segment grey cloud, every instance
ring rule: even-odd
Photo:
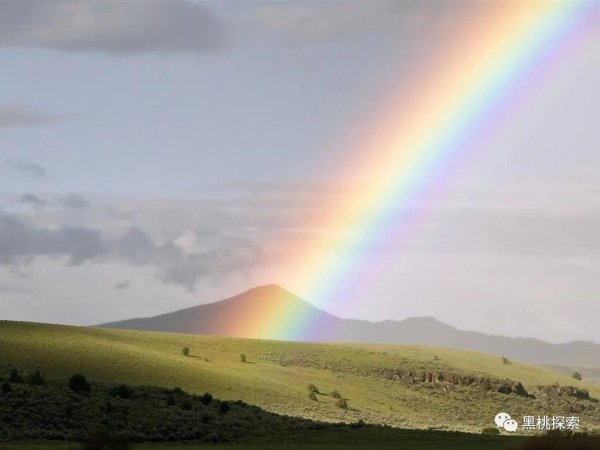
[[[41,112],[32,108],[23,106],[9,105],[0,106],[0,128],[36,126],[57,121],[61,117]],[[4,4],[0,3],[0,35],[2,32],[2,16],[1,12]]]
[[[23,160],[15,159],[6,159],[5,161],[8,168],[37,178],[41,178],[47,175],[47,172],[45,168],[39,164],[32,162]]]
[[[228,245],[222,245],[204,252],[197,252],[186,254],[178,250],[178,247],[170,246],[166,250],[165,254],[170,254],[162,279],[164,282],[183,285],[193,292],[195,284],[205,275],[209,274],[215,276],[220,276],[255,266],[262,256],[262,251],[260,246],[248,240],[230,236],[226,238]]]
[[[165,282],[184,286],[192,291],[196,283],[207,276],[219,276],[247,268],[255,264],[261,254],[259,246],[249,241],[233,236],[224,236],[214,235],[201,251],[185,251],[170,240],[163,243],[154,241],[143,229],[135,227],[118,237],[111,237],[100,230],[83,226],[62,226],[54,228],[38,227],[13,216],[0,215],[0,264],[10,266],[30,264],[37,256],[58,257],[68,257],[68,265],[79,265],[88,261],[112,259],[125,261],[135,266],[149,266],[158,269],[158,277]]]
[[[115,283],[114,288],[117,290],[125,290],[129,288],[131,284],[132,283],[128,280],[122,280],[124,281],[119,281]]]
[[[29,204],[36,207],[42,207],[46,205],[46,201],[39,197],[33,194],[29,193],[24,193],[26,194],[21,194],[18,198],[19,203]]]
[[[65,207],[69,209],[78,210],[82,210],[88,208],[90,205],[88,201],[80,195],[76,194],[73,194],[62,197],[60,200],[60,204]]]
[[[30,261],[37,256],[57,256],[64,255],[69,257],[70,264],[80,264],[105,252],[106,247],[99,231],[83,227],[65,226],[55,229],[38,228],[11,216],[3,215],[0,219],[0,263],[7,264]]]
[[[395,33],[422,33],[426,27],[436,26],[442,17],[446,22],[451,16],[452,11],[457,9],[455,4],[443,4],[431,2],[414,1],[392,2],[384,1],[380,2],[305,2],[283,3],[264,3],[257,6],[245,17],[246,21],[265,27],[280,33],[292,41],[326,41],[374,32]]]
[[[110,54],[193,52],[206,52],[219,48],[223,42],[223,28],[220,21],[203,5],[185,0],[155,1],[97,1],[91,0],[69,1],[9,0],[0,2],[0,46],[44,48],[64,51],[83,52],[98,52]]]

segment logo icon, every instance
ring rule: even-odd
[[[494,421],[498,428],[502,428],[509,432],[514,432],[518,429],[518,425],[517,421],[513,420],[509,414],[505,412],[500,412],[495,416]]]

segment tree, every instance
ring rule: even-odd
[[[308,394],[308,398],[311,400],[316,401],[318,400],[316,395],[315,392],[313,392],[309,391]]]
[[[80,374],[75,374],[69,378],[68,383],[68,387],[75,392],[82,393],[89,393],[91,390],[91,386],[84,375]]]
[[[318,394],[319,392],[318,388],[313,384],[312,383],[307,385],[307,390],[310,392],[315,393],[313,394]]]
[[[502,358],[501,356],[501,359],[503,363],[503,364],[507,365],[505,364],[509,364],[510,360],[509,362],[509,359],[503,356]]]
[[[240,359],[242,363],[246,363],[246,355],[243,353],[240,354]]]
[[[576,371],[574,371],[572,375],[572,379],[573,378],[577,380],[581,380],[580,381],[582,380],[582,376],[580,372]]]
[[[333,390],[331,393],[331,395],[332,397],[337,399],[341,398],[341,394],[336,390]]]
[[[184,356],[188,356],[189,354],[189,349],[188,347],[184,347],[182,350],[182,353]]]

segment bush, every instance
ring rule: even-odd
[[[336,401],[335,405],[340,408],[345,409],[349,408],[348,407],[347,401],[345,400],[346,399],[340,398]]]
[[[483,428],[482,433],[482,434],[487,435],[498,435],[500,434],[500,430],[498,428],[492,427],[486,427],[488,428]]]
[[[509,359],[503,356],[502,358],[501,356],[501,359],[503,363],[503,364],[507,365],[505,364],[509,364],[510,360],[509,362]]]
[[[313,393],[315,394],[319,394],[319,391],[317,387],[313,384],[308,384],[307,387],[308,391]]]
[[[243,353],[241,353],[240,356],[240,360],[242,363],[246,363],[246,355]]]
[[[68,387],[73,391],[79,393],[91,393],[91,386],[84,375],[80,374],[75,374],[69,378],[68,383]]]
[[[333,390],[331,393],[331,395],[332,397],[337,399],[341,398],[341,394],[336,390]]]
[[[126,385],[123,384],[114,388],[110,390],[110,395],[114,397],[120,397],[126,399],[130,399],[132,395],[132,391],[131,388]]]
[[[192,403],[187,399],[183,400],[181,407],[183,410],[188,410],[188,411],[192,409]]]
[[[230,410],[230,406],[228,402],[226,401],[222,401],[220,404],[219,411],[224,414],[228,412]]]
[[[353,428],[362,428],[366,426],[366,424],[364,420],[362,419],[360,419],[355,423],[350,424],[350,427]]]
[[[23,383],[23,378],[20,372],[20,371],[15,368],[14,368],[9,371],[9,375],[8,380],[11,383]]]
[[[190,351],[188,347],[184,347],[182,350],[182,354],[185,356],[188,356]]]
[[[439,361],[442,359],[437,355],[436,354],[433,358],[434,361]]]
[[[572,379],[573,378],[577,380],[581,380],[580,381],[582,380],[582,376],[580,372],[576,371],[574,371],[572,375]]]
[[[211,404],[213,400],[213,396],[209,393],[207,392],[203,394],[200,399],[202,404],[207,405]]]
[[[3,394],[4,394],[8,393],[12,391],[12,388],[9,382],[7,381],[5,381],[0,388]]]
[[[41,371],[39,370],[35,370],[37,371],[33,372],[26,377],[26,380],[28,384],[33,385],[42,386],[46,385],[46,382],[45,377]]]
[[[316,395],[315,392],[313,392],[309,391],[308,394],[308,398],[311,400],[316,401],[318,400]]]

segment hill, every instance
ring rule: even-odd
[[[153,317],[127,320],[99,325],[111,328],[254,338],[264,337],[268,331],[253,327],[239,328],[240,318],[250,323],[257,319],[252,317],[265,311],[296,311],[299,317],[307,316],[321,325],[318,340],[333,342],[355,342],[409,344],[439,346],[461,349],[508,357],[515,360],[542,365],[567,366],[565,370],[573,372],[568,368],[583,367],[594,368],[600,366],[600,345],[588,342],[574,342],[562,344],[554,344],[531,338],[516,338],[489,335],[481,332],[463,331],[429,317],[410,318],[400,321],[369,322],[364,320],[342,319],[320,310],[279,286],[269,285],[253,289],[231,298],[217,302],[205,304]]]
[[[41,441],[43,446],[32,447],[39,450],[53,448],[72,449],[75,442],[85,443],[83,450],[109,449],[116,450],[132,450],[132,443],[152,443],[150,448],[172,448],[173,443],[184,443],[190,448],[207,448],[209,444],[237,443],[245,448],[291,448],[332,449],[332,442],[337,449],[397,448],[397,442],[401,441],[404,448],[421,449],[425,448],[462,449],[512,449],[520,439],[513,436],[496,436],[425,430],[406,430],[358,422],[349,424],[320,422],[274,414],[240,401],[221,401],[210,394],[192,395],[179,388],[169,389],[160,387],[90,382],[80,376],[63,379],[48,379],[38,370],[30,372],[0,365],[0,448],[7,449],[6,441],[13,443],[9,448],[24,448],[15,443]]]
[[[270,412],[316,420],[354,422],[362,419],[369,423],[387,424],[405,428],[436,428],[464,431],[477,431],[490,426],[498,411],[508,411],[514,416],[550,414],[578,414],[585,428],[600,428],[600,388],[577,381],[549,370],[517,363],[504,364],[499,357],[444,348],[374,344],[321,344],[233,338],[12,322],[0,322],[0,364],[11,364],[30,370],[41,367],[49,377],[66,378],[79,371],[93,381],[163,386],[169,388],[180,387],[194,394],[210,391],[217,399],[239,400],[256,405]],[[308,398],[307,387],[311,383],[319,389],[316,400]],[[348,408],[339,408],[334,390],[347,400]],[[190,347],[189,357],[182,354],[182,347]],[[246,363],[241,362],[241,353],[246,355]]]

